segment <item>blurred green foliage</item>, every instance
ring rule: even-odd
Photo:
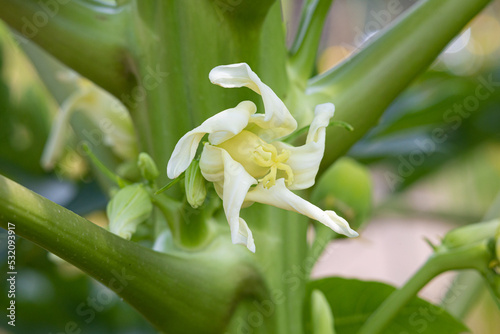
[[[4,174],[15,177],[19,170],[34,174],[41,174],[42,170],[39,161],[50,127],[52,108],[49,96],[40,81],[36,78],[32,67],[19,49],[14,47],[15,45],[4,25],[0,25],[0,120],[0,171]]]
[[[127,304],[121,300],[112,292],[67,263],[50,255],[47,251],[30,242],[18,237],[16,244],[16,267],[23,269],[18,271],[16,286],[16,304],[18,320],[15,327],[6,328],[6,322],[0,323],[0,333],[4,329],[14,333],[65,333],[72,328],[88,333],[155,333],[151,326]],[[44,85],[38,77],[35,70],[2,23],[0,24],[0,173],[25,184],[30,184],[34,187],[58,184],[56,175],[45,173],[40,164],[40,158],[50,129],[52,117],[56,110],[56,105]],[[66,206],[77,212],[86,213],[104,205],[105,201],[98,188],[92,183],[79,184],[77,193],[65,202]],[[0,270],[7,273],[7,248],[3,246],[0,250]],[[7,234],[3,228],[0,232],[0,244],[5,246]],[[7,291],[7,280],[1,280],[0,291]],[[2,293],[0,297],[1,304],[5,306],[6,294]]]

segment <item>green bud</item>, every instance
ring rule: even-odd
[[[500,226],[500,220],[497,219],[492,221],[473,224],[468,225],[456,228],[452,230],[446,234],[442,241],[442,246],[449,249],[456,248],[467,245],[482,241],[489,238],[494,238],[497,231]]]
[[[133,160],[129,160],[119,164],[116,168],[116,174],[122,178],[129,181],[138,182],[141,178],[141,173],[137,163]]]
[[[332,210],[346,219],[352,228],[357,229],[368,217],[371,211],[372,203],[372,182],[370,174],[367,168],[353,159],[348,157],[344,157],[337,160],[323,175],[317,183],[311,196],[312,202],[316,204],[324,210]]]
[[[156,165],[154,161],[151,157],[151,156],[144,152],[139,153],[138,162],[138,166],[141,172],[142,177],[146,180],[151,182],[155,180],[159,175],[159,173]]]
[[[109,220],[109,230],[114,233],[126,239],[130,239],[132,235],[136,230],[138,225],[146,220],[151,214],[153,207],[148,193],[142,184],[134,184],[125,187],[117,192],[110,201],[107,206],[107,213]]]
[[[313,328],[312,333],[317,334],[335,334],[334,325],[334,320],[332,312],[329,304],[326,298],[323,293],[319,290],[313,290],[311,297],[311,314],[312,326]]]
[[[197,208],[203,204],[205,200],[206,196],[206,191],[205,180],[202,175],[199,166],[199,161],[193,160],[189,167],[185,172],[185,190],[188,203],[194,208]]]

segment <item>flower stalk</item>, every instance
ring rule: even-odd
[[[397,290],[387,298],[377,310],[372,314],[359,331],[358,334],[374,334],[383,333],[384,329],[388,326],[390,322],[398,313],[427,283],[440,274],[446,271],[454,270],[475,269],[486,277],[490,277],[490,271],[489,264],[494,259],[490,244],[490,240],[484,240],[480,242],[456,248],[439,250],[431,256],[423,266],[405,283],[403,287]]]

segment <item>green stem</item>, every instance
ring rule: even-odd
[[[117,180],[112,176],[111,170],[115,170],[118,166],[119,162],[115,155],[111,151],[110,147],[103,144],[102,137],[100,137],[101,131],[98,127],[89,117],[84,111],[76,110],[71,116],[70,122],[76,136],[76,148],[77,152],[83,155],[86,154],[84,150],[84,146],[87,146],[92,153],[88,158],[93,173],[104,192],[107,194],[112,187],[116,186]],[[92,163],[92,156],[102,165],[104,169],[99,168],[100,166]],[[103,170],[108,170],[111,174],[108,176]],[[98,134],[100,136],[94,136]]]
[[[307,0],[304,4],[300,23],[296,38],[290,52],[290,62],[291,76],[295,77],[300,82],[305,82],[312,74],[316,58],[318,47],[326,18],[333,0]]]
[[[473,269],[483,272],[490,260],[491,256],[487,243],[483,242],[469,247],[463,247],[433,254],[428,260],[408,282],[400,289],[391,294],[368,319],[357,334],[373,334],[382,333],[391,321],[406,304],[430,281],[435,277],[444,272],[450,270]]]
[[[183,173],[175,179],[169,182],[156,191],[155,191],[154,195],[158,195],[169,189],[173,186],[178,182],[182,180],[185,176],[185,174]]]
[[[309,130],[310,129],[310,125],[309,125],[299,129],[287,136],[280,138],[280,141],[287,142],[291,143],[292,142],[297,139],[301,136],[306,134]],[[345,122],[339,121],[331,121],[328,125],[328,127],[333,126],[338,126],[343,128],[349,131],[353,131],[354,129],[351,125]]]
[[[84,142],[81,146],[84,151],[95,166],[99,171],[111,181],[115,183],[117,185],[122,188],[126,186],[129,183],[123,179],[119,176],[115,174],[102,163],[93,153],[91,149],[88,144],[89,143]]]
[[[57,1],[47,2],[35,0],[0,0],[0,17],[23,36],[39,45],[64,63],[110,92],[117,96],[130,87],[131,73],[126,46],[126,36],[128,11],[124,8],[106,5],[101,2],[76,0],[61,2]]]
[[[207,249],[203,253],[165,254],[156,252],[129,241],[122,239],[66,209],[34,193],[12,181],[0,175],[0,226],[6,229],[14,223],[16,234],[37,244],[79,268],[113,290],[141,313],[160,330],[169,333],[202,333],[219,334],[223,331],[235,307],[240,300],[247,297],[263,298],[266,293],[262,286],[262,281],[244,251],[222,241]]]
[[[285,57],[277,56],[275,61],[270,61],[268,56],[261,63],[261,43],[269,37],[262,34],[266,14],[273,1],[263,0],[256,2],[243,0],[236,6],[232,6],[224,1],[147,1],[134,0],[132,4],[133,15],[130,47],[138,78],[138,85],[121,96],[122,101],[128,106],[138,132],[142,149],[150,154],[161,169],[165,167],[177,141],[187,132],[211,116],[225,109],[234,107],[244,99],[257,100],[255,94],[247,89],[225,89],[209,83],[208,76],[211,69],[219,65],[241,62],[246,62],[258,73],[265,73],[275,81],[286,78],[284,64],[277,66],[276,62],[283,61]],[[256,16],[247,17],[245,23],[237,23],[241,18],[238,13],[244,8],[253,6]],[[170,196],[180,197],[180,187],[173,187],[167,191]],[[282,44],[273,41],[274,45],[268,47],[265,52],[272,53]],[[163,172],[157,181],[161,184],[167,182],[166,176]],[[279,6],[275,6],[273,18],[280,17]],[[274,28],[266,32],[274,38]],[[264,66],[272,67],[268,72],[263,70]],[[273,22],[280,29],[279,21]]]
[[[316,263],[323,253],[327,246],[339,236],[339,235],[329,228],[323,225],[316,223],[314,227],[315,229],[315,237],[312,245],[309,251],[309,256],[314,263]],[[309,271],[308,276],[312,273]],[[313,268],[310,268],[312,272]]]
[[[177,246],[181,248],[193,249],[205,246],[212,235],[210,232],[210,228],[207,222],[214,212],[214,207],[212,199],[207,199],[207,204],[200,209],[186,208],[187,205],[174,200],[163,194],[151,195],[152,202],[161,212],[164,216]]]
[[[463,319],[473,307],[478,299],[485,290],[485,285],[482,277],[477,272],[469,271],[462,272],[454,279],[453,284],[447,292],[444,298],[441,306],[447,310],[452,315],[458,319]],[[460,289],[461,294],[456,292],[454,287],[468,287],[462,291]]]
[[[452,285],[447,292],[443,301],[442,306],[452,315],[459,319],[464,319],[472,308],[485,289],[484,279],[477,272],[469,272],[461,272],[454,280]],[[484,221],[488,221],[496,219],[500,219],[500,191],[482,220]],[[458,287],[465,286],[468,288],[462,293],[457,294],[455,290],[456,285]]]
[[[337,108],[335,118],[351,124],[355,130],[349,133],[335,128],[327,129],[327,143],[321,169],[325,169],[366,133],[376,123],[383,112],[389,105],[417,76],[428,68],[446,45],[451,41],[470,20],[488,4],[491,0],[473,0],[461,1],[459,6],[455,0],[426,0],[418,4],[365,48],[342,65],[312,79],[306,92],[310,95],[311,103],[316,104],[327,102],[333,102]]]

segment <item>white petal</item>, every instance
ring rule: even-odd
[[[311,123],[306,141],[306,143],[324,141],[325,137],[325,128],[329,125],[330,119],[334,116],[335,108],[334,104],[330,103],[325,103],[316,106],[314,119]]]
[[[242,131],[248,125],[249,117],[256,112],[256,107],[254,103],[250,101],[243,101],[234,108],[225,110],[213,116],[205,121],[198,127],[186,133],[178,142],[175,147],[167,166],[167,174],[170,179],[174,179],[187,169],[194,157],[196,153],[199,143],[205,134],[209,133],[209,140],[212,144],[216,145],[231,138]]]
[[[279,142],[271,143],[279,149],[285,149],[290,151],[290,157],[286,163],[293,170],[294,178],[294,182],[288,187],[293,190],[305,189],[314,185],[316,176],[319,168],[320,163],[324,155],[325,145],[325,130],[334,114],[335,107],[332,103],[327,103],[316,106],[315,111],[315,116],[310,126],[305,145],[294,147],[285,143]]]
[[[87,90],[78,90],[70,96],[63,102],[57,115],[53,122],[49,136],[44,148],[44,150],[41,159],[41,164],[44,169],[49,170],[53,169],[56,163],[60,158],[63,152],[67,139],[69,128],[70,126],[69,121],[72,114],[76,109],[75,107],[79,104],[80,100],[88,94]]]
[[[208,144],[204,147],[200,162],[200,168],[203,175],[207,180],[215,183],[218,194],[222,196],[224,211],[231,230],[231,236],[233,244],[241,244],[246,246],[250,251],[255,252],[255,246],[252,234],[245,221],[239,217],[240,210],[246,195],[251,185],[258,183],[244,168],[241,164],[233,160],[229,154],[223,149]]]
[[[106,145],[110,147],[117,156],[124,160],[128,160],[137,159],[139,152],[134,126],[130,115],[124,105],[117,99],[106,92],[99,90],[100,99],[98,101],[99,104],[95,106],[90,114],[95,124],[99,125],[103,132],[103,140]]]
[[[250,129],[267,141],[279,138],[289,134],[296,129],[297,123],[284,104],[271,88],[262,82],[246,63],[235,64],[215,67],[209,74],[211,82],[226,88],[247,87],[251,89],[262,96],[265,109],[265,115],[261,114],[256,114],[251,117],[250,123],[254,123],[258,127]]]
[[[260,184],[249,192],[248,193],[245,200],[272,205],[287,210],[297,212],[320,222],[340,234],[343,234],[349,237],[354,237],[358,236],[358,233],[351,229],[347,221],[332,211],[324,211],[287,189],[284,182],[284,179],[278,179],[276,184],[268,189],[265,188]]]
[[[132,121],[125,107],[115,98],[108,93],[97,87],[88,80],[79,78],[76,82],[78,83],[78,89],[67,98],[61,106],[60,110],[55,119],[41,159],[41,163],[44,168],[48,170],[53,168],[55,164],[62,154],[67,138],[70,126],[69,122],[72,115],[75,111],[82,112],[88,117],[97,125],[101,126],[102,120],[110,120],[111,127],[103,130],[103,142],[107,145],[120,157],[124,159],[134,159],[138,155],[135,135]]]
[[[224,150],[218,147],[213,146],[209,144],[205,144],[200,158],[200,162],[199,166],[203,176],[207,181],[217,183],[223,183],[224,179],[224,159],[222,155]]]

